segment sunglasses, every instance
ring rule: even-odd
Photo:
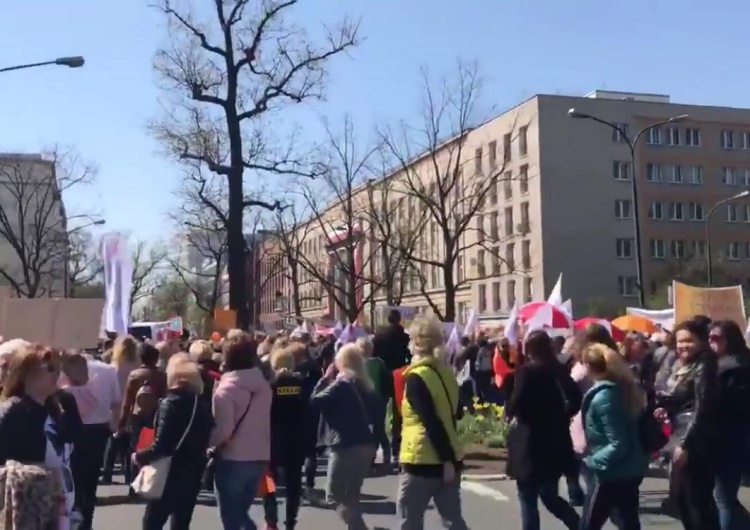
[[[718,334],[710,334],[709,337],[709,341],[714,342],[718,342],[723,341],[724,337],[722,335]]]

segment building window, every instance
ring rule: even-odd
[[[705,257],[706,253],[706,241],[692,241],[692,253],[694,258],[701,258]]]
[[[746,260],[750,260],[750,242],[745,242],[744,245],[744,256]]]
[[[745,132],[741,134],[742,142],[742,149],[746,150],[750,149],[750,132]]]
[[[734,132],[729,130],[721,130],[721,147],[727,149],[734,149],[735,146],[734,141]]]
[[[508,273],[512,273],[515,269],[515,245],[512,243],[508,243],[506,247],[505,259]]]
[[[531,302],[533,298],[532,287],[532,278],[526,277],[528,278],[524,278],[523,288],[524,290],[524,302],[526,303]]]
[[[513,223],[514,223],[513,208],[511,207],[506,207],[504,214],[505,236],[512,236],[514,228]]]
[[[527,271],[531,269],[531,242],[528,240],[524,240],[522,243],[522,265],[523,269]]]
[[[493,242],[499,240],[499,212],[492,212],[490,215],[490,238]]]
[[[486,287],[484,284],[480,284],[478,290],[478,310],[481,314],[486,311]]]
[[[527,233],[530,231],[530,227],[529,202],[524,202],[520,204],[520,211],[521,215],[520,224],[522,225],[520,231],[523,233]]]
[[[638,289],[637,278],[632,276],[618,276],[618,294],[621,296],[636,296],[638,293]]]
[[[479,278],[483,278],[486,276],[485,249],[480,249],[477,253],[477,274]]]
[[[488,150],[488,154],[489,164],[490,168],[493,169],[497,167],[497,141],[493,140],[493,141],[489,142]]]
[[[627,143],[629,136],[629,125],[626,123],[615,123],[616,128],[612,130],[612,141],[618,143]]]
[[[695,185],[703,185],[703,175],[702,166],[696,165],[692,165],[694,166],[690,166],[690,184]]]
[[[617,238],[616,241],[616,254],[617,258],[622,259],[632,259],[633,255],[633,251],[634,241],[632,238]]]
[[[630,166],[629,162],[615,161],[613,163],[613,176],[615,180],[621,180],[625,181],[630,180]]]
[[[630,219],[632,215],[632,201],[625,199],[616,199],[614,205],[615,203],[615,219]]]
[[[673,146],[681,146],[681,139],[680,128],[676,127],[669,127],[667,130],[667,139],[668,145]]]
[[[701,143],[701,138],[700,129],[696,128],[685,128],[685,145],[695,147],[699,147]]]
[[[506,296],[508,307],[509,308],[513,307],[516,302],[516,284],[515,280],[509,280],[506,284]]]
[[[722,167],[722,184],[727,185],[733,186],[737,184],[737,177],[735,169],[730,167]]]
[[[737,222],[738,220],[737,209],[735,204],[727,204],[726,207],[726,221],[729,222]]]
[[[464,266],[465,259],[464,254],[465,253],[461,252],[458,257],[457,262],[457,272],[458,282],[462,282],[465,281],[465,270]]]
[[[649,218],[653,220],[663,220],[663,203],[656,201],[652,201],[649,206]]]
[[[686,246],[684,241],[680,240],[672,240],[670,246],[671,256],[676,259],[685,259],[686,255]]]
[[[650,145],[661,145],[661,130],[658,128],[652,128],[646,131],[646,143]]]
[[[703,221],[705,217],[704,216],[703,205],[700,203],[691,202],[689,204],[690,220],[695,221]]]
[[[520,175],[519,179],[520,183],[520,194],[524,194],[528,193],[529,189],[528,180],[528,171],[529,167],[526,163],[520,167]]]
[[[670,220],[675,221],[680,221],[684,220],[684,211],[682,203],[672,202],[669,206],[670,216]]]
[[[506,201],[512,199],[513,195],[512,180],[512,171],[508,171],[504,173],[503,181],[504,189],[504,197]]]
[[[750,205],[743,205],[742,210],[743,214],[742,218],[743,222],[748,223],[750,223]]]
[[[480,147],[475,149],[475,173],[480,174],[482,173],[483,149]]]
[[[650,242],[650,254],[652,258],[657,259],[664,259],[666,256],[665,247],[665,243],[663,240],[653,239]]]
[[[492,308],[493,312],[499,312],[501,309],[501,286],[500,282],[492,282]]]
[[[511,147],[512,145],[512,138],[510,133],[508,133],[503,136],[503,151],[504,161],[507,162],[511,161],[512,157]]]
[[[726,253],[727,259],[732,260],[736,260],[740,259],[740,244],[737,242],[731,242],[727,244]]]
[[[481,214],[477,214],[476,218],[477,232],[477,239],[479,243],[484,242],[485,238],[484,216]]]
[[[528,153],[528,126],[522,126],[519,130],[519,156],[526,156]]]
[[[661,164],[647,163],[646,170],[646,180],[649,182],[662,182],[662,168]]]
[[[670,183],[675,184],[683,184],[683,165],[671,165],[670,168]]]
[[[492,205],[496,205],[498,201],[498,191],[497,186],[493,185],[491,185],[487,191],[488,195],[489,204]]]
[[[501,273],[501,261],[499,253],[500,253],[499,247],[493,247],[491,251],[491,257],[490,255],[491,263],[491,272],[493,276],[499,276]]]
[[[457,316],[459,320],[459,323],[464,324],[467,317],[467,306],[465,302],[459,302],[457,305],[458,312]]]

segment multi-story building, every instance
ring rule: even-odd
[[[474,178],[490,172],[501,160],[503,172],[496,189],[490,191],[474,222],[478,230],[466,233],[466,252],[456,263],[456,278],[468,279],[455,295],[458,320],[472,308],[485,316],[507,313],[513,304],[544,298],[562,272],[564,298],[572,298],[575,313],[585,313],[592,299],[618,307],[637,304],[632,178],[638,179],[644,290],[652,295],[668,283],[677,263],[706,258],[706,216],[715,204],[750,187],[750,110],[674,103],[665,95],[596,91],[582,97],[538,94],[467,133],[462,151],[467,163],[475,165]],[[721,206],[711,221],[712,252],[730,277],[747,285],[750,280],[750,201],[740,199]],[[307,234],[300,246],[306,255],[318,256],[321,267],[333,268],[331,239],[306,225],[297,228]],[[615,124],[633,140],[639,131],[675,117],[680,119],[651,129],[638,139],[633,166],[628,144],[616,130],[590,119],[573,119],[568,110]],[[308,318],[338,318],[329,295],[307,305],[302,313]],[[409,280],[399,304],[425,309],[425,297]],[[441,277],[427,272],[428,290],[439,307],[441,300]],[[364,259],[369,255],[366,225],[359,243]],[[426,224],[421,235],[431,248],[434,226]],[[332,205],[325,213],[332,221],[341,217],[341,206]],[[373,296],[373,307],[384,305],[382,296]],[[483,235],[490,238],[481,245],[472,244]],[[386,178],[400,180],[400,171]],[[320,285],[307,288],[320,292]],[[288,295],[288,286],[278,290]]]
[[[0,266],[6,275],[0,276],[0,283],[9,285],[18,297],[65,297],[69,289],[67,278],[69,246],[66,214],[56,175],[55,163],[37,154],[1,153],[0,158]]]

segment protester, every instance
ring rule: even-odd
[[[409,337],[401,324],[401,315],[399,311],[394,309],[389,314],[387,319],[389,324],[384,330],[376,334],[373,341],[373,355],[381,359],[385,362],[387,368],[391,372],[409,364],[410,356],[408,345],[409,343]]]
[[[270,419],[272,400],[271,388],[259,367],[256,344],[243,336],[225,344],[224,372],[217,386],[213,398],[213,409],[216,425],[211,435],[212,452],[216,460],[215,475],[215,491],[221,519],[224,530],[251,529],[257,528],[248,513],[262,476],[266,470],[271,456],[271,428]]]
[[[445,527],[460,530],[468,528],[462,516],[460,497],[460,476],[462,468],[461,449],[456,428],[459,391],[453,372],[445,362],[445,352],[442,326],[435,320],[416,318],[411,326],[409,347],[412,358],[411,365],[405,370],[405,395],[401,406],[402,428],[399,461],[403,471],[400,475],[397,505],[402,530],[422,530],[424,526],[424,517],[429,501],[433,501]]]
[[[508,475],[515,477],[521,510],[522,525],[525,530],[540,530],[538,503],[539,498],[547,509],[570,530],[578,530],[580,519],[578,514],[558,493],[558,483],[561,477],[575,468],[576,463],[569,431],[570,420],[580,409],[581,397],[580,390],[556,359],[550,337],[544,331],[533,331],[527,336],[524,346],[524,362],[517,371],[512,397],[506,407],[506,415],[511,422],[511,431],[508,435]]]
[[[639,487],[647,470],[648,458],[642,445],[639,420],[646,407],[646,399],[627,363],[616,351],[602,344],[593,343],[585,347],[582,359],[594,384],[586,393],[583,401],[582,412],[588,455],[582,460],[593,477],[593,487],[589,489],[582,516],[581,530],[601,530],[613,510],[616,509],[620,530],[640,530],[639,513]]]
[[[363,353],[365,360],[365,368],[368,376],[373,384],[373,388],[380,398],[380,402],[382,406],[382,412],[380,415],[385,418],[386,414],[386,409],[389,401],[393,396],[393,381],[391,375],[381,358],[373,357],[373,343],[368,339],[364,337],[357,339],[356,343]],[[376,449],[381,448],[383,457],[383,464],[387,471],[391,466],[391,447],[389,438],[384,423],[376,425],[375,433],[377,445]]]
[[[143,517],[142,530],[161,530],[171,516],[171,530],[189,530],[207,459],[206,455],[213,421],[208,403],[200,398],[203,391],[203,385],[199,367],[186,354],[176,354],[170,357],[166,370],[167,392],[159,404],[156,418],[154,439],[150,446],[132,455],[133,462],[139,466],[145,466],[169,456],[171,460],[163,493],[160,498],[148,501]]]
[[[354,344],[346,344],[337,352],[334,362],[316,386],[311,397],[312,404],[320,410],[327,429],[326,445],[330,452],[328,464],[328,487],[340,517],[347,527],[354,530],[366,529],[360,505],[361,489],[374,455],[376,442],[373,432],[375,423],[384,421],[380,399],[374,391],[365,369],[365,362],[361,349]]]

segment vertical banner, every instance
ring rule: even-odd
[[[132,283],[133,264],[126,237],[118,233],[111,233],[102,236],[101,250],[104,272],[105,300],[101,323],[102,331],[113,331],[119,334],[127,334],[130,320],[130,298]]]

